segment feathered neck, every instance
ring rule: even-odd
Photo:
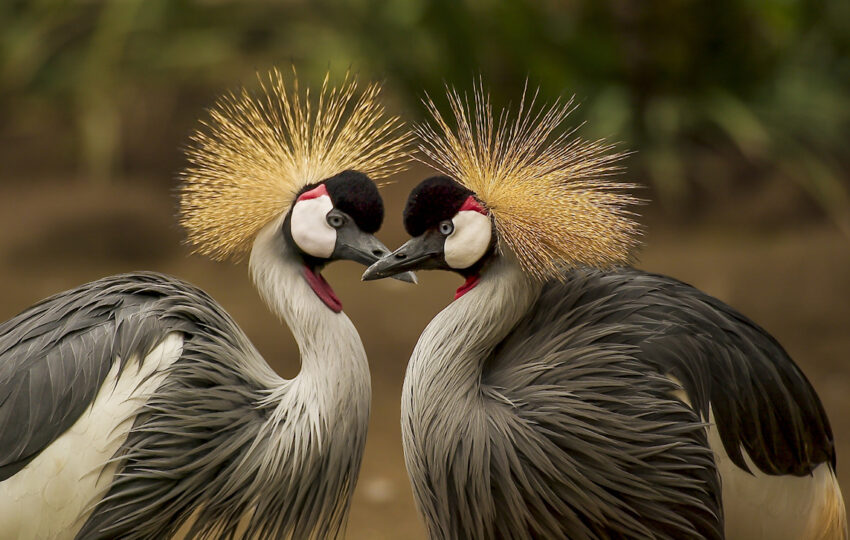
[[[276,509],[266,503],[268,512],[279,512],[278,521],[295,523],[325,516],[314,531],[318,537],[336,537],[343,525],[359,470],[368,424],[371,393],[370,376],[365,352],[356,329],[345,314],[332,311],[319,299],[306,282],[302,264],[290,252],[280,232],[283,216],[260,231],[254,243],[250,260],[251,274],[262,297],[272,311],[287,323],[294,335],[300,349],[302,369],[294,379],[286,380],[277,377],[267,385],[268,394],[260,405],[272,410],[252,451],[259,452],[257,476],[275,485],[281,507]]]
[[[292,254],[280,231],[283,220],[282,216],[261,230],[253,245],[249,264],[252,277],[261,296],[272,312],[287,324],[293,333],[301,354],[302,370],[294,380],[309,379],[316,381],[338,378],[344,374],[346,379],[356,373],[368,379],[368,366],[365,353],[357,330],[345,314],[332,311],[313,292],[305,279],[303,263]]]
[[[485,427],[489,421],[483,411],[482,374],[485,362],[539,296],[542,285],[523,272],[518,262],[508,254],[496,258],[482,270],[481,278],[476,286],[440,312],[424,330],[413,352],[404,381],[402,396],[402,430],[405,460],[417,503],[432,537],[449,537],[457,534],[451,524],[453,512],[470,512],[469,508],[451,508],[439,503],[457,495],[450,487],[454,478],[451,474],[441,475],[447,464],[440,448],[457,448],[459,452],[486,452],[486,441],[475,440],[476,434],[486,433]],[[476,514],[492,515],[495,509],[490,501],[489,487],[470,496],[479,505]],[[485,469],[468,473],[485,480],[473,486],[490,486]],[[493,536],[493,531],[481,528],[467,531],[470,536]],[[466,505],[469,500],[454,499],[454,504]],[[474,463],[486,463],[482,458]]]
[[[438,388],[443,392],[459,395],[477,391],[484,361],[526,312],[539,295],[542,284],[524,273],[517,260],[508,253],[497,257],[483,269],[480,280],[474,288],[450,304],[431,321],[422,334],[413,352],[405,381],[405,390],[412,392],[428,392]],[[423,403],[423,399],[433,400],[433,395],[429,397],[409,395],[410,399]]]

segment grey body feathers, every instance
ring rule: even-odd
[[[326,443],[339,433],[279,432],[300,426],[297,418],[308,413],[309,404],[294,400],[286,418],[276,407],[287,396],[288,383],[275,375],[231,318],[204,292],[174,278],[149,272],[109,277],[51,297],[0,326],[0,481],[13,475],[73,424],[92,401],[113,362],[146,355],[168,332],[181,332],[184,337],[183,355],[171,366],[164,382],[138,412],[131,433],[113,460],[119,465],[107,495],[98,503],[77,538],[163,538],[173,533],[192,515],[197,518],[190,533],[200,537],[231,538],[240,520],[248,516],[247,535],[255,537],[335,537],[342,529],[359,467],[365,431],[348,428],[340,450]],[[287,455],[289,462],[275,461]]]
[[[432,538],[544,537],[549,538],[722,538],[724,529],[720,482],[704,426],[711,406],[730,457],[743,445],[760,469],[770,473],[804,474],[819,463],[834,459],[831,434],[820,404],[806,379],[771,337],[727,306],[675,280],[626,268],[607,272],[578,269],[568,272],[566,281],[534,285],[508,262],[501,261],[486,270],[478,286],[442,311],[423,333],[410,361],[402,401],[405,456],[418,506]],[[694,408],[675,397],[679,380]],[[751,396],[739,404],[735,395]]]

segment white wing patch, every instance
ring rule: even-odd
[[[721,477],[726,536],[730,540],[838,540],[847,539],[845,509],[835,475],[828,463],[822,463],[809,475],[800,477],[791,475],[768,475],[760,471],[750,458],[746,450],[742,448],[742,454],[751,474],[741,469],[731,461],[722,444],[713,413],[710,411],[709,443],[715,455],[716,464]]]
[[[746,472],[731,461],[722,443],[713,412],[709,409],[709,423],[708,438],[721,479],[723,508],[725,519],[725,533],[728,540],[846,540],[848,536],[844,502],[835,474],[828,463],[821,464],[809,475],[801,477],[790,475],[769,475],[764,473],[753,463],[746,450],[742,448],[741,453],[751,473]],[[674,392],[674,396],[690,406],[691,402],[683,389]],[[668,377],[681,387],[681,382],[673,377]]]
[[[473,210],[465,210],[457,213],[453,219],[454,230],[445,241],[444,254],[446,262],[451,268],[458,269],[468,268],[477,262],[485,253],[490,244],[492,231],[490,217]]]
[[[125,440],[133,423],[135,411],[163,381],[166,369],[182,355],[183,339],[179,333],[170,333],[140,362],[131,359],[117,378],[119,360],[115,360],[93,403],[72,426],[19,472],[0,484],[0,521],[3,538],[36,539],[72,539],[84,524],[95,504],[105,493],[113,479],[115,464],[104,466]]]
[[[293,240],[304,252],[315,257],[324,258],[329,258],[333,252],[336,242],[337,231],[327,223],[327,214],[334,208],[329,196],[324,195],[318,197],[297,201],[293,207],[290,228]]]

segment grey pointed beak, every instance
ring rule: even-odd
[[[390,254],[390,250],[373,235],[362,231],[356,227],[344,227],[338,231],[337,242],[331,258],[351,260],[367,266]],[[392,276],[398,280],[411,283],[417,283],[416,275],[411,272],[405,272]]]
[[[439,235],[427,233],[411,239],[400,247],[394,252],[383,257],[368,268],[364,273],[361,279],[365,281],[397,276],[404,272],[420,269],[436,269],[446,267],[443,254],[445,239]]]

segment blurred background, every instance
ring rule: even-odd
[[[226,1],[106,0],[0,2],[0,319],[5,320],[42,297],[112,273],[144,268],[170,273],[204,287],[231,312],[280,374],[291,377],[299,370],[292,336],[267,311],[253,291],[244,265],[216,264],[188,253],[174,219],[173,193],[188,137],[219,93],[255,83],[258,70],[295,65],[302,81],[317,84],[327,69],[339,77],[349,68],[363,79],[383,80],[388,109],[414,122],[423,118],[419,101],[426,91],[442,105],[444,83],[468,90],[480,74],[498,106],[517,103],[526,79],[547,100],[574,95],[581,105],[571,118],[584,138],[604,137],[631,151],[623,178],[646,186],[637,194],[651,202],[641,209],[646,230],[639,266],[683,279],[735,306],[777,336],[811,379],[830,413],[839,452],[839,475],[846,494],[850,490],[850,162],[850,3],[845,0],[646,0],[345,0]],[[361,333],[372,366],[374,399],[371,429],[348,530],[350,538],[423,537],[404,470],[398,424],[400,388],[407,359],[422,327],[451,299],[459,277],[425,273],[416,287],[394,282],[359,283],[360,267],[344,262],[325,272]],[[399,216],[407,193],[428,169],[418,164],[384,190],[388,214],[382,239],[393,248],[404,239]]]

